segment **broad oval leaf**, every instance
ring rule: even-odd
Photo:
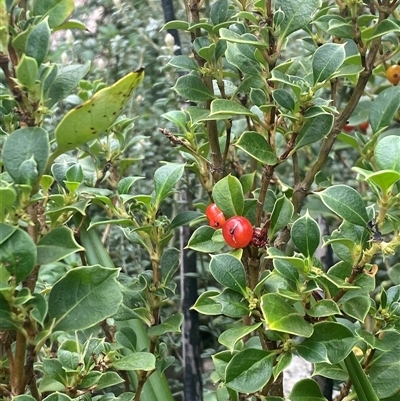
[[[202,314],[207,315],[220,315],[222,310],[222,306],[213,299],[213,297],[219,295],[219,291],[209,290],[211,291],[206,291],[201,294],[191,309],[193,309]]]
[[[329,134],[332,128],[334,120],[333,115],[326,113],[308,119],[300,130],[300,131],[296,139],[295,148],[296,150],[307,145],[318,141],[322,139]]]
[[[284,227],[291,221],[293,214],[294,208],[292,203],[286,196],[282,196],[276,200],[271,216],[270,231],[269,236],[273,238],[274,234]]]
[[[323,203],[331,210],[344,220],[359,226],[365,226],[369,220],[365,205],[359,193],[351,187],[344,185],[335,185],[324,190],[316,194],[320,197]]]
[[[160,205],[168,196],[172,194],[175,186],[180,179],[182,177],[185,165],[180,164],[169,163],[163,166],[162,166],[156,170],[154,174],[155,196],[155,201],[154,203],[157,210]]]
[[[179,78],[173,88],[179,95],[185,98],[195,102],[199,102],[213,99],[215,96],[210,90],[204,83],[201,78],[196,75],[189,74],[191,75],[185,75]]]
[[[309,257],[313,255],[318,247],[320,242],[320,230],[317,222],[311,217],[307,211],[305,215],[295,221],[292,226],[291,233],[291,237],[295,245],[298,249],[304,256]]]
[[[97,265],[93,266],[81,267],[70,270],[67,274],[54,285],[50,293],[49,300],[49,317],[56,319],[55,330],[62,330],[69,331],[82,330],[92,326],[116,313],[122,301],[122,292],[120,286],[116,279],[120,270],[113,268],[107,268]]]
[[[209,267],[211,273],[216,280],[221,284],[227,287],[244,295],[246,294],[246,274],[243,266],[240,260],[229,254],[220,254],[212,257]]]
[[[263,164],[268,165],[273,165],[277,163],[277,158],[272,148],[264,136],[257,132],[251,131],[245,131],[239,138],[235,145],[256,160]]]
[[[344,45],[332,43],[326,43],[318,48],[313,55],[312,64],[313,76],[314,84],[325,81],[331,77],[339,68],[343,63],[345,59],[345,50]]]
[[[250,326],[246,326],[234,327],[226,330],[220,335],[218,339],[219,343],[225,346],[229,351],[233,352],[236,343],[241,339],[249,334],[253,332],[259,327],[263,324],[260,322]]]
[[[144,76],[144,70],[142,69],[135,72],[131,72],[111,86],[100,90],[89,100],[69,111],[58,124],[55,130],[55,136],[58,147],[55,152],[55,155],[59,155],[84,144],[94,139],[109,128],[117,118],[128,101],[133,91],[141,82]]]
[[[84,248],[82,247],[75,241],[72,230],[67,227],[63,226],[54,229],[51,231],[40,240],[37,245],[37,264],[48,264],[62,259],[78,251],[84,251]]]
[[[221,238],[221,241],[214,241],[213,237],[216,231],[212,227],[208,226],[201,226],[195,230],[188,241],[187,248],[200,252],[208,253],[212,253],[218,251],[225,245],[225,241]]]
[[[375,159],[379,167],[383,170],[393,170],[400,173],[400,136],[394,135],[388,135],[380,140],[376,145],[374,152]]]
[[[233,357],[227,365],[225,374],[226,382],[226,386],[242,393],[253,393],[262,389],[269,380],[272,374],[273,355],[269,352],[259,349],[249,348],[241,351],[233,356]]]
[[[370,110],[369,120],[373,131],[375,133],[388,126],[392,121],[395,114],[399,108],[400,100],[400,86],[392,86],[382,91],[374,100],[371,105]]]
[[[14,131],[7,139],[4,146],[2,154],[4,165],[7,171],[16,183],[21,184],[32,184],[44,171],[46,167],[50,151],[48,134],[43,128],[37,127],[26,127]],[[23,167],[27,160],[33,166],[29,169],[35,171],[26,171]]]
[[[113,363],[113,367],[118,370],[131,371],[136,370],[151,371],[155,369],[156,358],[153,353],[147,352],[136,352],[125,356],[119,360]]]
[[[295,383],[289,396],[291,401],[326,401],[326,398],[322,394],[320,389],[316,381],[311,379],[303,379]]]
[[[313,326],[304,320],[304,317],[291,305],[281,296],[277,294],[272,293],[261,296],[261,309],[265,319],[270,329],[303,337],[310,337],[313,332]]]
[[[233,216],[242,215],[244,207],[244,196],[242,186],[239,180],[235,177],[231,175],[228,175],[216,183],[213,189],[212,195],[214,200],[216,204],[223,213],[226,219],[227,219]]]

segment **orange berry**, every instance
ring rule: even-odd
[[[369,126],[369,122],[364,122],[360,124],[359,127],[359,128],[362,132],[366,132],[366,130],[367,130]]]
[[[387,69],[386,74],[387,79],[394,85],[397,85],[400,81],[400,65],[392,65]]]

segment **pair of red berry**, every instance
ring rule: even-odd
[[[246,247],[252,240],[254,231],[251,222],[243,216],[234,216],[226,220],[224,215],[217,205],[213,203],[206,208],[206,215],[209,221],[209,224],[216,229],[222,228],[222,234],[226,243],[233,248],[237,249]]]

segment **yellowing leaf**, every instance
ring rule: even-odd
[[[84,144],[95,138],[110,127],[120,114],[130,97],[133,91],[141,82],[144,76],[144,70],[141,69],[135,72],[131,72],[111,86],[98,91],[92,98],[68,112],[56,127],[55,132],[56,141],[58,145],[55,155],[59,155]]]

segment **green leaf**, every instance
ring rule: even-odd
[[[307,343],[296,344],[295,348],[299,356],[311,363],[329,362],[327,355],[327,351],[324,345],[317,342],[307,341]]]
[[[279,38],[281,42],[290,34],[306,26],[311,21],[316,10],[320,5],[320,0],[277,0],[275,6],[276,10],[280,9],[284,14],[283,20],[279,26],[280,27]]]
[[[375,31],[368,39],[368,41],[370,41],[374,39],[382,36],[388,34],[400,33],[400,28],[398,24],[395,23],[398,21],[394,21],[389,19],[384,19],[377,24]]]
[[[268,352],[263,350],[248,348],[250,349],[245,349],[234,355],[233,357],[227,365],[225,374],[226,378],[226,386],[242,393],[253,393],[262,389],[269,380],[272,374],[272,368],[273,356]]]
[[[295,245],[302,254],[307,257],[313,256],[319,245],[320,241],[320,232],[318,224],[309,214],[307,209],[306,214],[300,218],[296,220],[292,226],[291,233],[291,237]]]
[[[340,307],[345,314],[358,320],[363,323],[370,309],[371,305],[371,299],[365,296],[356,296],[342,303]]]
[[[0,292],[0,330],[14,330],[18,328],[18,323],[14,321],[12,316],[10,307],[7,301],[4,297],[1,291]],[[6,278],[5,275],[2,270],[1,265],[0,268],[0,277],[1,279]],[[0,280],[0,284],[4,284],[1,282]]]
[[[37,252],[35,244],[29,235],[23,230],[18,228],[9,235],[11,230],[6,227],[9,227],[1,223],[0,228],[0,265],[3,264],[5,268],[9,273],[10,275],[14,276],[16,284],[17,284],[26,278],[33,269],[36,263]],[[3,235],[8,239],[4,240]],[[5,229],[3,234],[3,227]]]
[[[225,241],[221,238],[219,242],[212,240],[215,233],[215,229],[209,226],[201,226],[195,230],[188,241],[187,248],[200,252],[208,253],[212,253],[217,251],[221,249],[225,245]]]
[[[213,256],[209,265],[210,271],[214,278],[222,285],[240,293],[244,295],[246,294],[246,276],[244,268],[240,260],[230,254],[218,254],[220,255]]]
[[[223,99],[216,99],[211,102],[210,113],[208,118],[207,116],[207,120],[214,119],[228,119],[234,116],[248,116],[258,120],[258,117],[247,108],[241,105],[234,101]]]
[[[26,47],[26,55],[33,58],[37,61],[37,65],[40,66],[46,57],[50,46],[50,35],[51,31],[48,23],[48,19],[46,16],[39,24],[35,26],[29,34],[27,38]]]
[[[47,301],[43,295],[39,293],[34,293],[33,295],[33,299],[29,300],[27,304],[32,307],[31,311],[30,312],[30,316],[37,322],[41,325],[44,326],[48,311],[48,305]]]
[[[235,144],[235,145],[256,160],[263,164],[268,165],[273,165],[277,163],[277,158],[272,148],[266,139],[263,135],[257,132],[251,131],[244,131]]]
[[[210,290],[204,292],[200,295],[195,303],[191,308],[204,315],[220,315],[222,310],[222,305],[218,303],[212,298],[219,294],[219,291]]]
[[[328,401],[322,394],[317,382],[311,379],[303,379],[295,383],[289,396],[291,401]]]
[[[329,378],[334,379],[332,380],[344,381],[348,380],[348,375],[346,371],[347,370],[344,370],[340,364],[333,364],[327,363],[321,362],[323,363],[315,363],[314,366],[314,370],[313,375],[320,375]]]
[[[137,339],[136,333],[135,332],[131,327],[127,326],[128,327],[122,327],[116,332],[115,337],[116,341],[124,347],[134,352],[136,351]]]
[[[219,343],[225,346],[229,351],[233,352],[236,344],[239,340],[255,331],[259,327],[263,324],[260,322],[249,326],[243,326],[231,328],[226,330],[220,335],[218,339]]]
[[[378,351],[376,352],[368,371],[370,381],[380,400],[386,397],[392,396],[400,391],[400,382],[396,379],[400,368],[400,361],[398,357],[400,350],[399,332],[386,332],[383,338],[387,337],[388,343],[392,345],[391,350],[386,352]]]
[[[309,309],[308,308],[307,313],[309,316],[316,317],[323,317],[335,315],[340,315],[341,313],[339,308],[335,302],[333,300],[329,299],[322,299]]]
[[[55,130],[55,136],[58,147],[55,154],[59,155],[84,144],[94,139],[99,135],[110,127],[122,111],[129,99],[133,91],[142,81],[144,74],[144,70],[140,70],[136,72],[131,72],[111,86],[100,90],[89,100],[69,111],[58,124]]]
[[[261,309],[264,317],[268,325],[269,329],[296,335],[303,337],[310,337],[313,332],[313,326],[305,321],[303,316],[298,313],[296,309],[280,295],[272,293],[261,296]]]
[[[56,319],[55,330],[63,330],[68,331],[81,330],[90,327],[116,313],[122,301],[122,295],[121,288],[116,280],[119,270],[112,268],[107,268],[96,265],[95,266],[81,267],[72,269],[60,280],[54,285],[50,293],[49,300],[49,316]]]
[[[322,201],[327,207],[344,220],[356,225],[365,227],[369,220],[365,205],[361,197],[357,191],[350,187],[345,185],[335,185],[324,190],[316,194],[320,197]]]
[[[30,91],[33,92],[35,89],[38,72],[38,66],[37,62],[34,58],[26,56],[27,55],[23,54],[16,68],[16,74],[18,81]]]
[[[204,83],[201,78],[196,75],[189,74],[180,77],[176,82],[175,86],[173,88],[179,95],[185,98],[195,102],[200,102],[212,99],[216,97]]]
[[[66,98],[69,93],[77,87],[78,84],[89,71],[90,67],[90,62],[83,64],[66,66],[59,69],[54,69],[54,80],[45,81],[44,96],[46,105],[50,108],[60,101]]]
[[[213,3],[210,9],[210,18],[213,24],[216,25],[226,21],[229,15],[228,10],[228,0],[217,0],[217,1]]]
[[[246,33],[242,35],[239,34],[229,29],[223,28],[221,28],[219,32],[220,34],[221,39],[223,39],[229,42],[230,42],[249,45],[256,47],[262,48],[266,48],[268,46],[267,43],[257,39],[257,37],[251,34]]]
[[[287,90],[281,89],[277,89],[272,92],[272,96],[275,101],[278,105],[291,111],[294,111],[296,105],[295,100],[291,94]]]
[[[181,178],[183,174],[185,165],[181,164],[169,163],[163,166],[162,166],[155,171],[154,176],[155,195],[155,199],[154,203],[157,210],[158,210],[162,202],[169,196],[173,193],[174,188],[177,183]]]
[[[125,382],[125,380],[121,378],[117,372],[112,372],[108,371],[110,372],[101,373],[101,375],[95,387],[96,391],[106,388],[109,388]]]
[[[312,60],[313,80],[314,84],[325,81],[331,77],[339,68],[343,64],[346,55],[344,45],[332,43],[326,43],[318,48],[315,52]]]
[[[43,173],[46,167],[49,155],[49,141],[48,134],[43,128],[37,127],[21,128],[13,132],[7,139],[4,146],[2,155],[4,165],[7,171],[16,183],[23,184],[33,184],[34,180]],[[23,164],[28,161],[31,163],[31,171],[26,171]]]
[[[377,132],[388,126],[392,121],[395,114],[399,108],[400,100],[400,86],[393,86],[386,89],[379,93],[372,103],[370,107],[370,112],[369,119],[373,133]]]
[[[177,30],[188,30],[190,25],[187,21],[179,20],[174,20],[167,22],[162,28],[162,30],[176,29]]]
[[[148,330],[148,335],[151,336],[157,336],[157,337],[167,333],[180,333],[181,331],[181,326],[183,322],[183,314],[181,313],[177,313],[173,315],[164,320],[161,324],[151,326]]]
[[[400,160],[399,156],[400,152],[400,137],[396,135],[388,135],[379,140],[375,148],[374,153],[375,159],[380,169],[385,170],[393,170],[400,173]]]
[[[167,65],[170,65],[178,69],[188,71],[196,71],[200,69],[194,60],[194,59],[184,55],[179,55],[172,57],[172,58],[168,63]]]
[[[48,21],[50,28],[58,27],[60,25],[70,17],[75,9],[75,5],[73,0],[42,0],[34,2],[33,14],[37,16],[49,16]]]
[[[204,216],[204,214],[200,212],[196,211],[185,211],[178,213],[172,220],[169,226],[168,225],[168,230],[174,230],[174,229],[179,227],[188,225],[196,220],[200,217]]]
[[[255,58],[254,53],[255,47],[247,44],[233,43],[228,42],[226,52],[225,51],[226,60],[240,71],[247,76],[255,76],[261,72],[262,68],[259,62]]]
[[[302,346],[309,346],[311,349],[317,342],[326,348],[328,361],[333,364],[341,362],[352,350],[353,346],[357,343],[358,339],[353,334],[350,329],[336,322],[322,322],[314,324],[314,331],[311,337],[307,338],[303,341]]]
[[[226,219],[238,215],[242,215],[244,206],[244,196],[242,187],[240,182],[235,176],[229,175],[222,179],[217,182],[214,187],[212,193],[214,201],[219,208],[223,213]]]
[[[155,369],[156,358],[153,353],[147,352],[135,352],[137,353],[130,354],[113,363],[113,367],[118,370],[122,370],[126,371],[135,370],[151,371]]]
[[[179,267],[180,259],[180,251],[177,249],[172,247],[164,250],[164,251],[161,257],[160,264],[162,283],[164,285],[168,284],[172,279]]]
[[[73,399],[66,395],[57,391],[56,391],[52,394],[51,394],[43,399],[43,401],[72,401]]]
[[[246,316],[250,315],[250,311],[248,303],[243,297],[243,295],[239,293],[228,288],[225,288],[222,292],[217,295],[213,297],[214,301],[222,306],[221,313],[227,316],[235,318]]]
[[[305,123],[300,130],[295,142],[295,149],[297,150],[307,145],[318,141],[322,139],[329,134],[333,126],[334,117],[330,114],[326,113],[307,119]]]
[[[37,263],[42,265],[52,263],[62,259],[79,251],[84,251],[84,248],[77,243],[74,237],[72,230],[67,227],[63,226],[54,229],[51,231],[40,240],[37,245]]]
[[[272,237],[281,229],[287,225],[291,221],[293,214],[294,208],[292,203],[286,196],[282,196],[276,200],[271,216],[270,231],[269,236]]]

